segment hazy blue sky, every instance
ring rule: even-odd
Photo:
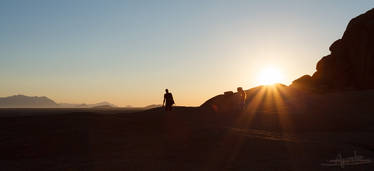
[[[140,106],[150,104],[161,104],[164,88],[169,88],[174,95],[177,105],[199,105],[209,98],[227,90],[235,90],[238,85],[248,89],[259,84],[258,77],[260,70],[272,65],[283,73],[285,85],[305,74],[312,74],[315,70],[315,64],[322,56],[327,55],[330,44],[341,37],[350,19],[374,7],[374,0],[317,0],[271,1],[261,0],[255,1],[223,0],[149,1],[135,0],[131,1],[99,0],[0,0],[0,96],[19,94],[38,96],[47,96],[58,102],[89,103],[108,101],[121,106],[130,105]]]

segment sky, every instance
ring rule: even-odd
[[[46,96],[60,103],[94,103],[105,101],[121,106],[143,106],[162,103],[165,87],[172,92],[177,105],[198,106],[208,99],[225,91],[235,90],[240,86],[247,89],[261,84],[258,74],[265,68],[274,68],[283,75],[281,83],[288,85],[294,80],[305,74],[313,74],[317,61],[322,57],[329,54],[328,48],[333,42],[341,37],[350,19],[374,8],[374,1],[370,0],[271,0],[184,0],[157,1],[135,0],[128,1],[120,0],[0,0],[0,97],[21,94],[31,96]]]

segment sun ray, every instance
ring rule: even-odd
[[[274,96],[274,100],[276,107],[276,113],[278,114],[279,122],[280,126],[282,130],[288,130],[288,131],[292,129],[292,125],[291,121],[289,117],[289,114],[287,110],[285,101],[284,96],[283,98],[281,94],[282,92],[280,91],[284,91],[282,88],[277,86],[278,87],[274,87],[272,95]]]

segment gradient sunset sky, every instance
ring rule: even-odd
[[[21,94],[32,96],[46,96],[58,102],[75,103],[92,103],[107,101],[120,106],[132,105],[139,106],[162,103],[164,89],[168,88],[173,94],[177,105],[197,106],[211,97],[240,86],[246,89],[259,85],[259,72],[264,68],[270,67],[277,68],[284,76],[282,83],[289,84],[295,79],[305,74],[313,74],[318,59],[330,53],[328,49],[333,42],[341,37],[350,19],[374,7],[374,0],[302,0],[274,1],[206,0],[135,1],[101,0],[0,0],[0,97]]]

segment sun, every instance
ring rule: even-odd
[[[262,85],[269,85],[282,82],[283,80],[283,76],[279,69],[272,67],[266,67],[268,68],[264,68],[259,74],[258,78],[258,82]]]

